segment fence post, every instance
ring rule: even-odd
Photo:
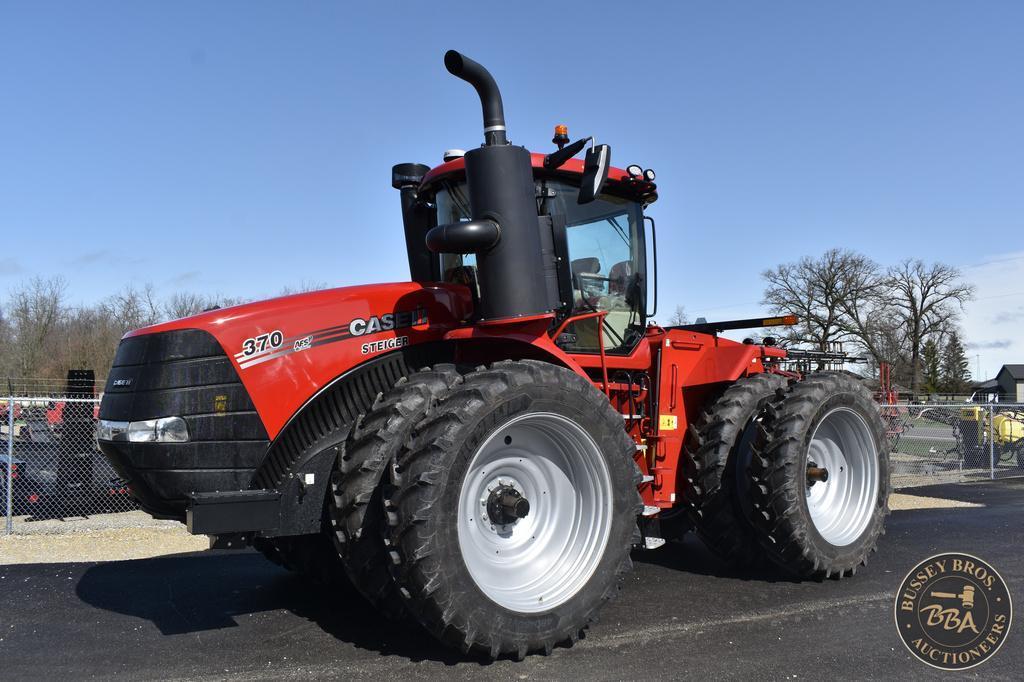
[[[989,431],[990,453],[990,480],[995,480],[995,462],[994,421],[994,407],[991,403],[989,406]]]
[[[12,504],[13,498],[12,494],[13,480],[13,449],[14,427],[14,397],[12,389],[9,394],[7,407],[8,421],[7,458],[6,475],[7,479],[6,484],[6,534],[10,535],[13,531]]]

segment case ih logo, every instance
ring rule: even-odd
[[[297,352],[303,352],[319,346],[353,338],[429,324],[428,312],[423,307],[410,310],[400,310],[364,318],[358,317],[342,324],[310,332],[304,332],[286,337],[279,329],[244,339],[241,351],[233,355],[240,368],[244,369]],[[408,344],[408,337],[402,337],[404,341],[390,344],[385,340],[379,344],[372,343],[362,344],[361,351],[365,354],[401,347]]]
[[[352,336],[359,336],[376,333],[382,331],[388,331],[406,328],[418,325],[427,324],[428,320],[425,309],[418,309],[410,311],[398,311],[379,316],[372,316],[366,319],[356,318],[351,321],[348,326]]]

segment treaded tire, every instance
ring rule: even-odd
[[[751,566],[764,559],[764,553],[750,518],[753,512],[750,500],[748,469],[758,425],[756,421],[771,398],[786,386],[786,379],[779,375],[762,373],[737,380],[714,401],[705,406],[697,420],[687,430],[685,446],[688,457],[685,462],[689,484],[686,497],[697,534],[709,549],[723,560],[738,566]]]
[[[346,576],[339,556],[330,537],[325,533],[318,534],[269,538],[257,537],[253,539],[253,547],[269,560],[277,565],[294,572],[322,585],[339,590],[350,590],[352,586]]]
[[[871,394],[858,379],[845,373],[820,372],[808,375],[801,381],[792,381],[782,396],[768,405],[761,423],[750,470],[753,486],[754,518],[759,531],[759,538],[769,557],[786,571],[803,578],[840,578],[854,574],[876,549],[879,536],[884,533],[884,520],[888,513],[889,477],[888,446],[883,422]],[[806,471],[809,445],[817,427],[834,408],[847,408],[861,417],[867,425],[877,458],[878,487],[866,525],[854,540],[841,546],[833,544],[824,538],[813,522],[808,508]]]
[[[378,396],[370,410],[359,418],[346,440],[333,475],[328,507],[338,551],[347,574],[358,591],[385,616],[394,619],[404,615],[404,605],[389,571],[389,555],[384,543],[384,514],[381,485],[383,475],[395,456],[411,434],[414,426],[431,410],[436,399],[462,378],[453,365],[439,365],[433,368],[425,368],[399,380],[391,390]]]
[[[633,458],[636,445],[624,432],[622,417],[592,384],[572,371],[539,361],[504,361],[467,373],[418,428],[409,448],[401,453],[392,470],[392,486],[388,491],[388,533],[393,552],[393,575],[407,601],[408,610],[433,636],[462,651],[496,658],[506,654],[520,659],[533,652],[549,653],[554,646],[574,644],[607,601],[618,592],[622,576],[631,569],[630,550],[642,505],[636,486],[642,478]],[[582,428],[597,446],[611,482],[610,511],[607,541],[593,571],[579,589],[555,607],[542,611],[511,610],[490,599],[473,579],[460,547],[459,526],[460,494],[472,460],[488,438],[515,418],[533,413],[561,415]],[[539,506],[532,513],[543,519]]]

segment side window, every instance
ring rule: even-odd
[[[437,212],[437,224],[442,224],[469,221],[470,215],[467,188],[465,182],[445,182],[435,197]],[[467,285],[479,294],[476,278],[476,254],[440,254],[442,281]]]
[[[582,303],[582,307],[606,310],[630,310],[625,300],[625,281],[631,273],[632,259],[628,217],[623,214],[568,227],[566,231],[573,282],[575,303]]]
[[[633,247],[629,214],[622,212],[567,226],[566,233],[573,287],[573,309],[576,314],[592,311],[606,311],[603,338],[606,351],[629,350],[628,329],[637,322],[636,297],[629,295],[636,285]],[[561,340],[561,345],[568,351],[592,352],[599,350],[599,322],[596,317],[574,323],[566,329],[567,336]]]

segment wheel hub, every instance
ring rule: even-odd
[[[806,465],[806,495],[808,510],[815,527],[825,540],[836,546],[847,546],[858,538],[870,522],[876,502],[880,483],[878,457],[870,429],[863,418],[851,409],[840,407],[830,411],[820,421],[809,444]]]
[[[516,488],[510,485],[500,485],[491,491],[486,502],[486,510],[491,522],[497,525],[505,525],[512,524],[528,515],[530,510],[530,503]]]
[[[818,482],[822,482],[823,483],[828,481],[829,473],[828,468],[820,467],[813,461],[808,461],[806,473],[808,486],[811,486]]]
[[[463,476],[458,513],[458,540],[463,562],[480,590],[495,603],[519,613],[538,613],[571,599],[586,584],[600,562],[611,532],[612,482],[598,444],[577,423],[558,414],[537,412],[520,415],[494,430],[473,455]]]

